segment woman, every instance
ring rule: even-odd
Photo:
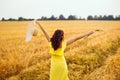
[[[50,76],[50,80],[69,80],[68,75],[68,71],[66,61],[64,57],[64,51],[66,47],[66,45],[68,45],[78,40],[79,39],[84,38],[82,37],[88,36],[94,33],[96,31],[91,31],[87,33],[80,35],[67,41],[64,40],[64,32],[61,30],[56,30],[53,35],[51,39],[49,35],[42,26],[36,21],[36,22],[39,26],[45,35],[49,43],[50,48],[50,52],[52,56],[51,61]]]

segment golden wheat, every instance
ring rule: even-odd
[[[41,24],[49,33],[52,37],[52,35],[56,29],[63,29],[65,33],[65,38],[66,40],[73,37],[91,30],[99,29],[102,30],[88,37],[86,37],[72,44],[66,48],[65,55],[68,66],[69,72],[69,76],[70,80],[86,80],[84,79],[91,80],[117,80],[120,76],[119,77],[120,66],[118,62],[119,58],[119,50],[118,50],[120,46],[120,21],[40,21]],[[29,22],[18,22],[20,21],[12,22],[2,22],[1,20],[0,25],[0,80],[8,79],[9,80],[48,80],[49,78],[50,63],[50,59],[49,46],[47,41],[44,36],[44,34],[40,31],[38,35],[38,36],[32,38],[32,40],[28,43],[25,42],[26,30],[26,28]],[[108,73],[110,74],[106,74],[106,70]],[[111,77],[113,76],[118,76],[116,77]]]

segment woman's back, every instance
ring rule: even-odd
[[[56,50],[53,49],[50,41],[49,45],[50,43],[50,52],[52,57],[51,60],[51,65],[50,76],[50,80],[69,80],[68,77],[68,71],[66,61],[64,57],[64,51],[66,47],[66,42],[64,41],[62,41],[62,47],[61,47]]]

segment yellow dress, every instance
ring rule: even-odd
[[[51,61],[50,75],[50,80],[69,80],[68,75],[68,71],[66,61],[64,57],[64,51],[66,47],[66,43],[64,40],[62,43],[62,48],[58,48],[57,50],[54,50],[51,44],[51,42],[49,43],[50,45],[50,52],[52,56]]]

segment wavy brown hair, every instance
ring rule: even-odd
[[[64,37],[64,33],[63,30],[59,30],[59,29],[55,31],[50,41],[52,42],[52,47],[55,49],[53,50],[57,50],[59,48]]]

